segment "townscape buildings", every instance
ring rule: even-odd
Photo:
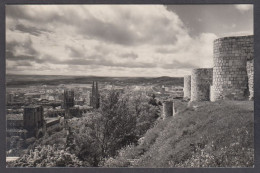
[[[25,88],[8,88],[6,100],[7,116],[6,114],[7,122],[7,137],[18,136],[24,139],[32,137],[40,138],[48,133],[58,131],[64,128],[64,120],[76,117],[80,117],[85,113],[90,112],[94,109],[98,109],[100,106],[100,92],[106,92],[107,90],[114,89],[124,91],[124,90],[129,91],[130,90],[142,92],[148,97],[150,93],[155,93],[158,99],[171,98],[183,98],[183,86],[169,86],[161,85],[157,86],[149,85],[135,85],[122,87],[122,82],[120,85],[102,84],[100,91],[100,86],[97,81],[93,81],[92,85],[74,86],[67,85],[49,86],[45,85],[39,86],[32,86]]]

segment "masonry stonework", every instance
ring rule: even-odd
[[[253,36],[243,36],[239,37],[227,37],[216,39],[214,42],[213,70],[213,85],[211,88],[211,97],[212,101],[225,99],[230,100],[242,100],[247,99],[248,95],[248,91],[247,61],[253,59]],[[252,67],[249,62],[248,67]],[[252,84],[251,85],[251,91],[253,91]],[[252,73],[249,69],[249,73],[253,74]]]
[[[164,101],[163,104],[163,113],[162,116],[164,120],[167,116],[168,117],[173,116],[173,101]]]
[[[191,97],[191,76],[190,75],[186,75],[185,77],[184,75],[184,87],[183,89],[184,93],[184,98],[190,99]]]
[[[247,63],[247,69],[248,81],[248,85],[250,96],[249,94],[249,99],[252,100],[254,99],[254,60],[252,59],[253,60],[248,60]]]
[[[210,99],[210,86],[212,83],[212,77],[213,69],[211,68],[201,68],[197,69],[193,69],[192,71],[191,80],[191,101],[209,101]]]

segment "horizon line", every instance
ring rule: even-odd
[[[27,76],[70,76],[74,77],[72,76],[77,77],[108,77],[123,78],[127,77],[132,78],[156,78],[163,77],[178,78],[182,78],[186,75],[182,76],[164,76],[166,75],[160,76],[105,76],[89,75],[66,75],[50,74],[19,74],[11,73],[7,73],[6,76],[9,75]]]

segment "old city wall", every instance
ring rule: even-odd
[[[249,99],[252,100],[254,99],[254,60],[252,59],[253,60],[248,60],[247,63],[247,69],[248,81],[248,85],[250,96],[249,94]]]
[[[168,117],[173,116],[173,101],[164,101],[163,104],[163,113],[162,116],[164,120],[167,116]]]
[[[185,76],[184,77],[184,89],[183,87],[184,94],[184,98],[190,99],[191,97],[191,75],[187,75]]]
[[[211,99],[212,101],[224,99],[233,100],[242,100],[247,99],[250,91],[250,97],[253,98],[253,60],[252,62],[253,56],[253,36],[244,36],[240,37],[227,37],[216,39],[214,42],[213,70],[213,85],[211,88]]]
[[[213,69],[211,68],[201,68],[197,69],[193,69],[192,71],[191,78],[191,101],[208,101],[210,98],[210,86],[212,83],[212,77]]]

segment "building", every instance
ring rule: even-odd
[[[90,96],[90,106],[91,106],[96,109],[98,109],[100,105],[100,97],[98,87],[98,83],[93,81],[92,90],[92,92]]]
[[[13,103],[14,101],[14,94],[12,93],[8,93],[7,96],[6,100],[8,104],[9,103]]]
[[[65,110],[65,118],[67,119],[71,117],[69,109],[74,107],[75,102],[74,101],[74,90],[64,90],[64,99],[63,106]]]
[[[39,133],[41,130],[44,124],[43,109],[43,107],[42,106],[34,105],[32,106],[28,106],[24,108],[23,120],[24,122],[24,129],[28,130],[29,134],[29,136],[34,136],[38,137]]]
[[[64,90],[64,104],[63,105],[65,110],[66,108],[66,110],[74,106],[74,91],[72,90]]]
[[[75,107],[71,108],[68,110],[68,112],[69,116],[72,117],[81,117],[82,115],[82,113],[79,108]]]
[[[58,117],[50,118],[45,118],[44,133],[46,133],[46,131],[49,135],[54,132],[59,131],[62,129],[63,129],[63,124],[64,118],[59,116]]]
[[[7,123],[7,129],[23,129],[24,125],[23,122],[24,124],[23,119],[23,114],[8,114],[6,115]]]

